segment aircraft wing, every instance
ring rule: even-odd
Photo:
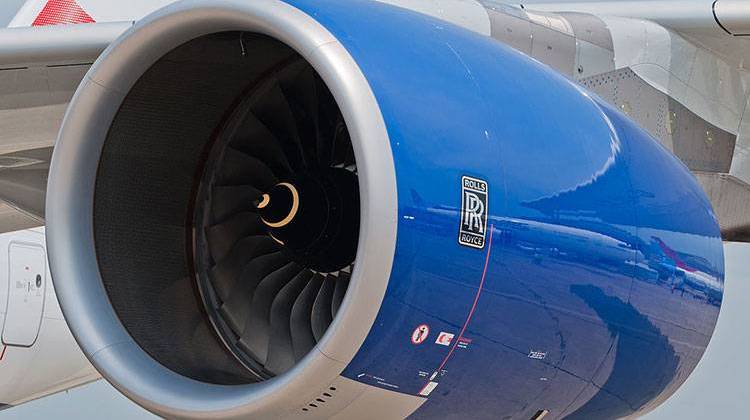
[[[52,148],[69,102],[81,80],[91,65],[111,41],[131,26],[132,22],[115,23],[96,23],[83,25],[64,25],[8,28],[0,29],[0,198],[0,231],[5,232],[43,225],[46,182]]]
[[[742,67],[750,58],[750,39],[744,37],[750,36],[750,4],[742,0],[699,0],[613,1],[576,2],[537,2],[531,1],[523,2],[523,7],[529,10],[552,12],[569,12],[588,13],[600,16],[618,17],[652,21],[681,34]]]
[[[682,160],[697,177],[710,197],[721,224],[724,240],[747,241],[750,237],[750,217],[745,210],[750,204],[750,115],[747,111],[750,94],[750,75],[747,68],[750,56],[750,3],[740,0],[688,0],[557,2],[527,0],[517,9],[536,22],[561,18],[574,27],[569,32],[575,39],[577,75],[572,71],[568,75],[628,114]],[[598,58],[590,53],[594,34],[608,41],[603,44],[611,54]],[[586,19],[600,21],[600,28],[589,25]]]
[[[521,2],[521,7],[532,10],[556,12],[573,12],[590,13],[605,16],[611,16],[630,17],[651,20],[672,28],[680,30],[708,33],[712,32],[740,36],[750,35],[750,12],[745,1],[739,0],[635,0],[631,1],[625,0],[562,2],[551,2],[529,0]]]

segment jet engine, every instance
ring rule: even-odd
[[[544,65],[498,43],[445,22],[389,5],[368,1],[191,0],[175,3],[140,21],[102,54],[79,86],[65,117],[51,163],[46,210],[50,265],[61,306],[80,347],[103,377],[133,401],[161,416],[187,418],[529,418],[611,418],[646,412],[672,394],[697,364],[713,332],[723,293],[723,258],[719,229],[709,202],[687,168],[624,115]]]

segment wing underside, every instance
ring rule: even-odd
[[[133,23],[106,23],[102,24],[70,25],[0,29],[0,233],[44,225],[44,200],[49,162],[60,125],[70,99],[91,65],[102,51]]]

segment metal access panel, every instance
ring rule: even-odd
[[[9,267],[7,315],[2,335],[3,344],[28,347],[33,345],[37,338],[40,327],[44,305],[46,281],[46,258],[44,248],[36,245],[17,243],[11,243],[9,247]]]

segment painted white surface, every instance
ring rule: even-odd
[[[46,258],[45,249],[38,244],[23,241],[13,240],[7,247],[9,265],[7,271],[0,273],[0,275],[8,275],[8,295],[7,312],[2,334],[2,342],[7,345],[30,347],[34,344],[38,336],[43,312],[47,279]]]
[[[718,0],[714,5],[714,11],[717,21],[728,31],[736,35],[746,35],[750,34],[750,9],[746,0]]]
[[[74,386],[94,380],[100,377],[81,352],[65,322],[55,294],[52,282],[46,282],[43,295],[38,295],[36,288],[30,289],[26,283],[33,280],[26,275],[26,266],[39,265],[46,275],[44,280],[51,278],[46,264],[44,228],[37,228],[0,235],[0,280],[7,279],[12,286],[18,283],[28,288],[33,305],[38,305],[38,299],[43,301],[43,310],[37,306],[25,306],[26,293],[8,295],[9,286],[4,281],[0,282],[0,301],[9,303],[7,308],[11,313],[17,309],[20,316],[6,320],[20,328],[13,329],[10,337],[3,333],[4,342],[0,344],[0,403],[18,404]],[[23,244],[22,257],[28,251],[40,253],[35,261],[19,260],[19,270],[12,270],[13,263],[9,263],[11,244]],[[4,303],[0,308],[0,324],[4,322],[6,308]],[[24,346],[34,343],[29,348]]]
[[[592,13],[602,16],[619,16],[649,19],[677,29],[687,29],[704,31],[711,34],[724,34],[723,30],[715,23],[712,11],[713,0],[631,0],[619,1],[615,0],[593,1],[570,1],[522,0],[517,2],[524,4],[528,9],[546,11],[572,11]],[[503,0],[507,2],[513,1]]]
[[[126,1],[96,0],[77,0],[80,6],[93,18],[98,22],[106,22],[135,21],[168,4],[172,3],[177,0],[130,0]]]

